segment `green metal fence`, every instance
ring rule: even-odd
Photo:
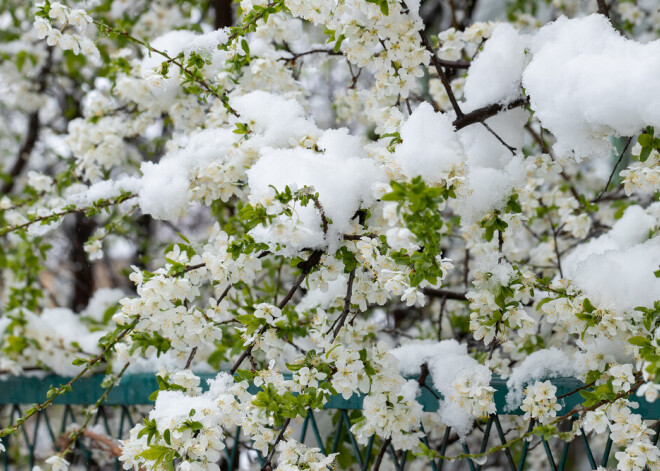
[[[519,442],[490,456],[485,464],[472,460],[448,461],[437,458],[417,457],[410,453],[395,451],[390,445],[382,470],[430,469],[434,471],[462,469],[473,471],[492,469],[519,471],[526,469],[570,470],[577,469],[594,469],[598,466],[612,465],[614,451],[610,438],[583,434],[570,442],[536,437],[531,441]],[[30,469],[53,450],[57,450],[59,441],[82,414],[85,406],[94,403],[103,391],[101,387],[102,375],[79,379],[71,392],[55,399],[54,406],[38,413],[23,426],[18,434],[2,439],[7,451],[2,456],[4,469]],[[297,431],[299,440],[328,453],[340,452],[353,462],[340,461],[338,468],[370,469],[381,446],[380,438],[372,438],[366,446],[360,446],[350,431],[351,425],[360,413],[363,398],[357,395],[346,400],[340,396],[331,398],[324,411],[309,412]],[[467,441],[461,442],[448,426],[436,436],[427,430],[423,443],[443,456],[454,456],[459,453],[481,453],[493,446],[503,444],[534,426],[532,422],[523,423],[520,410],[509,412],[505,410],[507,389],[505,379],[493,378],[497,413],[479,422]],[[107,401],[96,411],[92,424],[111,437],[125,439],[130,428],[149,411],[149,395],[158,388],[154,374],[136,374],[122,378],[121,383],[109,393]],[[70,379],[51,375],[43,377],[9,377],[0,380],[0,427],[12,425],[25,409],[43,401],[50,386],[64,384]],[[250,447],[238,428],[226,443],[225,455],[220,464],[222,470],[232,471],[251,461],[256,467],[264,458]],[[96,450],[92,442],[83,438],[78,442],[70,459],[72,463],[90,469],[120,469],[120,463],[106,453]],[[660,420],[660,405],[635,398],[640,407],[637,411],[647,420]],[[583,384],[572,378],[552,379],[559,397],[577,390]],[[438,402],[433,392],[423,389],[419,400],[426,412],[438,411]],[[569,412],[582,401],[578,392],[561,399],[559,415]],[[204,380],[214,375],[201,375]]]

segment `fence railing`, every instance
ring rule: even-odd
[[[612,463],[614,451],[609,437],[583,433],[570,442],[539,437],[504,447],[489,457],[485,463],[467,458],[454,461],[444,460],[442,456],[484,452],[494,446],[503,445],[533,427],[533,422],[523,420],[521,410],[506,411],[506,379],[494,378],[491,384],[495,389],[496,414],[477,422],[474,430],[464,442],[449,427],[437,426],[425,428],[424,444],[439,455],[434,457],[415,456],[410,452],[398,452],[390,446],[381,470],[394,469],[401,471],[410,469],[463,470],[501,469],[515,471],[526,469],[570,470],[579,469],[591,470]],[[79,423],[85,407],[96,402],[103,392],[101,374],[80,379],[70,392],[56,398],[53,406],[38,413],[23,425],[19,432],[2,440],[7,450],[1,457],[5,471],[31,468],[61,447],[69,429]],[[383,442],[378,438],[372,438],[366,446],[360,446],[350,430],[362,407],[362,397],[356,395],[348,399],[339,396],[331,398],[323,411],[310,412],[297,428],[295,438],[326,453],[341,452],[338,469],[370,469]],[[91,425],[97,432],[116,439],[126,438],[128,431],[148,413],[151,402],[148,398],[158,387],[155,376],[150,373],[125,376],[95,413]],[[26,409],[43,402],[50,387],[65,384],[70,378],[49,375],[41,377],[6,377],[0,380],[0,428],[13,425]],[[220,464],[222,470],[231,471],[263,463],[263,457],[251,448],[249,440],[238,429],[227,434],[226,448]],[[72,463],[90,469],[120,469],[120,462],[90,437],[82,437],[69,458]],[[647,420],[660,420],[660,403],[650,404],[640,398],[630,398],[639,404],[637,411]],[[574,392],[583,385],[575,378],[557,378],[550,381],[557,387],[557,397]],[[423,388],[418,399],[426,412],[438,411],[437,391],[432,392]],[[576,392],[561,399],[559,415],[568,413],[581,402],[581,395]],[[202,380],[215,376],[201,374]],[[425,418],[433,423],[433,413]]]

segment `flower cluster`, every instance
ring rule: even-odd
[[[537,420],[543,424],[550,422],[556,417],[557,412],[562,407],[557,403],[556,392],[557,388],[549,381],[542,382],[536,381],[533,385],[526,388],[525,393],[526,395],[523,401],[521,408],[525,413],[525,419],[532,418]]]
[[[237,400],[244,392],[243,385],[234,383],[233,379],[225,373],[220,373],[209,385],[209,390],[204,393],[189,394],[179,391],[160,391],[154,407],[143,425],[138,425],[131,430],[129,439],[123,442],[121,461],[125,470],[137,467],[153,467],[164,461],[180,458],[182,469],[192,469],[219,470],[218,464],[220,453],[225,447],[224,441],[225,431],[235,427],[240,423],[244,413]]]
[[[513,402],[547,434],[565,437],[558,427],[556,388],[546,379],[570,375],[582,379],[585,416],[572,430],[609,432],[618,448],[619,469],[658,469],[658,449],[651,445],[649,429],[624,396],[633,390],[651,400],[658,396],[660,375],[659,226],[660,139],[655,134],[658,75],[653,68],[660,15],[633,1],[614,2],[612,22],[595,12],[594,1],[538,0],[474,7],[477,2],[453,2],[436,9],[432,2],[381,0],[242,0],[235,10],[222,11],[223,2],[119,0],[85,3],[87,10],[47,1],[35,9],[26,2],[10,0],[0,67],[0,142],[8,158],[2,169],[0,208],[0,372],[17,374],[32,367],[75,376],[81,367],[101,371],[157,371],[156,406],[121,444],[125,468],[215,470],[228,439],[240,428],[244,439],[238,440],[240,464],[266,458],[264,469],[329,469],[335,461],[352,467],[357,457],[324,455],[291,437],[333,398],[363,397],[364,409],[348,415],[358,443],[385,443],[399,452],[432,455],[450,429],[460,436],[443,454],[480,446],[468,435],[477,420],[496,412],[492,376],[508,376]],[[419,395],[438,394],[439,412],[424,415]],[[206,387],[196,372],[227,370]],[[526,433],[521,420],[510,419],[504,432]],[[67,468],[68,454],[47,461],[54,470]],[[544,25],[532,13],[537,10],[557,20]],[[614,155],[613,143],[622,151],[637,139],[631,154]],[[616,178],[615,160],[628,166]],[[321,434],[331,426],[319,419]]]
[[[89,24],[93,23],[92,19],[83,9],[72,9],[58,2],[49,3],[46,9],[43,5],[38,12],[42,15],[37,17],[34,24],[38,39],[42,39],[46,38],[48,46],[58,46],[65,50],[70,50],[77,55],[81,53],[97,61],[100,61],[100,53],[93,41],[81,34],[65,32],[68,26],[75,27],[79,33],[83,33]]]
[[[478,418],[484,418],[496,412],[494,397],[495,389],[488,384],[485,384],[477,379],[470,373],[466,372],[460,374],[452,381],[451,386],[452,391],[448,398],[449,402],[453,405],[457,406],[469,415]]]
[[[470,307],[473,311],[470,315],[470,330],[474,333],[475,339],[482,340],[487,345],[495,340],[502,341],[506,338],[506,328],[516,330],[521,335],[532,332],[535,322],[522,305],[530,299],[531,277],[505,263],[498,263],[498,265],[475,274],[474,289],[470,290],[466,295],[470,302]]]
[[[294,440],[282,441],[278,446],[278,450],[280,454],[278,465],[275,471],[287,471],[291,470],[306,469],[317,471],[328,471],[332,469],[334,460],[338,453],[326,455],[322,454],[318,448],[310,448]]]
[[[631,408],[634,405],[625,399],[620,399],[610,405],[603,406],[586,414],[583,426],[585,432],[594,431],[602,434],[609,426],[610,432],[610,437],[615,445],[624,449],[615,453],[618,462],[617,469],[624,471],[640,471],[644,469],[660,470],[660,450],[651,442],[651,437],[655,432],[648,428],[639,414],[632,413]]]
[[[417,88],[417,79],[424,74],[420,66],[429,64],[429,54],[419,40],[419,32],[423,26],[417,12],[406,9],[399,3],[382,2],[380,7],[375,3],[352,1],[337,4],[328,1],[318,2],[313,5],[299,0],[287,0],[286,5],[294,15],[324,26],[333,33],[335,40],[348,59],[357,66],[366,68],[374,75],[376,82],[374,89],[375,95],[380,98],[407,98],[411,92]]]

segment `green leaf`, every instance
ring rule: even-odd
[[[644,147],[641,152],[639,157],[641,162],[645,162],[648,158],[649,157],[652,150],[652,148],[650,147]]]
[[[343,41],[345,38],[344,34],[341,34],[337,39],[334,46],[334,51],[335,53],[339,53],[340,51],[341,45]]]
[[[638,143],[643,147],[651,147],[653,143],[653,135],[645,133],[641,134],[638,138]]]
[[[386,16],[388,16],[389,12],[389,6],[387,0],[383,0],[380,4],[380,9],[382,13]]]
[[[593,306],[588,298],[585,298],[585,299],[583,303],[584,310],[588,313],[592,313],[596,308]]]
[[[650,347],[651,343],[649,339],[645,337],[640,336],[631,337],[628,341],[630,344],[642,347]]]

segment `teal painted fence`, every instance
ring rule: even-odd
[[[58,440],[80,415],[83,406],[95,403],[103,392],[101,385],[103,374],[80,379],[74,386],[72,391],[54,400],[55,406],[39,413],[23,426],[18,437],[6,437],[3,441],[9,452],[2,455],[4,470],[30,468],[37,463],[40,443],[47,439],[57,448]],[[380,439],[373,437],[366,447],[360,447],[350,431],[351,423],[362,406],[362,397],[355,395],[347,400],[340,396],[332,398],[326,405],[324,412],[309,412],[300,429],[300,441],[313,439],[311,445],[319,447],[324,453],[348,450],[355,462],[353,468],[365,470],[370,468],[380,447]],[[154,373],[125,376],[109,394],[106,402],[98,410],[92,423],[101,425],[109,437],[126,438],[129,429],[148,411],[149,395],[158,388]],[[457,442],[457,436],[447,427],[442,437],[425,437],[424,443],[442,455],[446,454],[449,446],[460,447],[459,452],[482,452],[495,445],[508,443],[501,420],[502,416],[523,414],[520,410],[506,411],[506,379],[494,378],[491,384],[496,389],[495,396],[497,412],[479,425],[474,432],[482,435],[478,441],[472,440],[472,450],[464,443]],[[11,425],[22,412],[33,405],[43,402],[50,387],[65,384],[70,378],[48,375],[40,377],[5,377],[0,380],[1,427]],[[613,453],[611,440],[607,439],[602,450],[597,454],[590,445],[588,436],[584,434],[570,443],[551,443],[539,438],[537,444],[542,445],[547,461],[543,469],[555,470],[574,469],[594,469],[611,461]],[[428,468],[434,471],[457,469],[476,471],[483,469],[503,469],[518,471],[525,469],[530,442],[523,442],[520,446],[499,452],[500,456],[494,463],[483,465],[466,458],[458,462],[450,462],[437,458],[432,459],[415,457],[410,453],[397,452],[390,447],[388,456],[395,469],[401,471],[407,469],[412,460],[423,459],[428,461]],[[250,447],[240,443],[240,428],[227,444],[226,454],[221,464],[221,470],[237,470],[241,455],[250,454],[256,460],[263,460],[258,453],[248,451]],[[76,447],[72,461],[89,469],[119,469],[119,463],[116,459],[105,463],[96,461],[89,442],[81,440]],[[660,401],[650,404],[640,398],[632,398],[640,404],[637,410],[645,419],[660,420]],[[556,387],[558,397],[575,391],[583,385],[575,378],[556,378],[551,380]],[[438,410],[438,402],[434,394],[423,387],[419,400],[427,413]],[[568,413],[581,402],[581,395],[576,392],[560,400],[562,407],[558,414]],[[318,414],[332,414],[332,429],[326,438],[318,423]],[[19,456],[12,452],[12,440],[19,440],[25,453]],[[215,376],[210,374],[201,374],[202,380]],[[480,443],[479,449],[474,449],[474,443]]]

